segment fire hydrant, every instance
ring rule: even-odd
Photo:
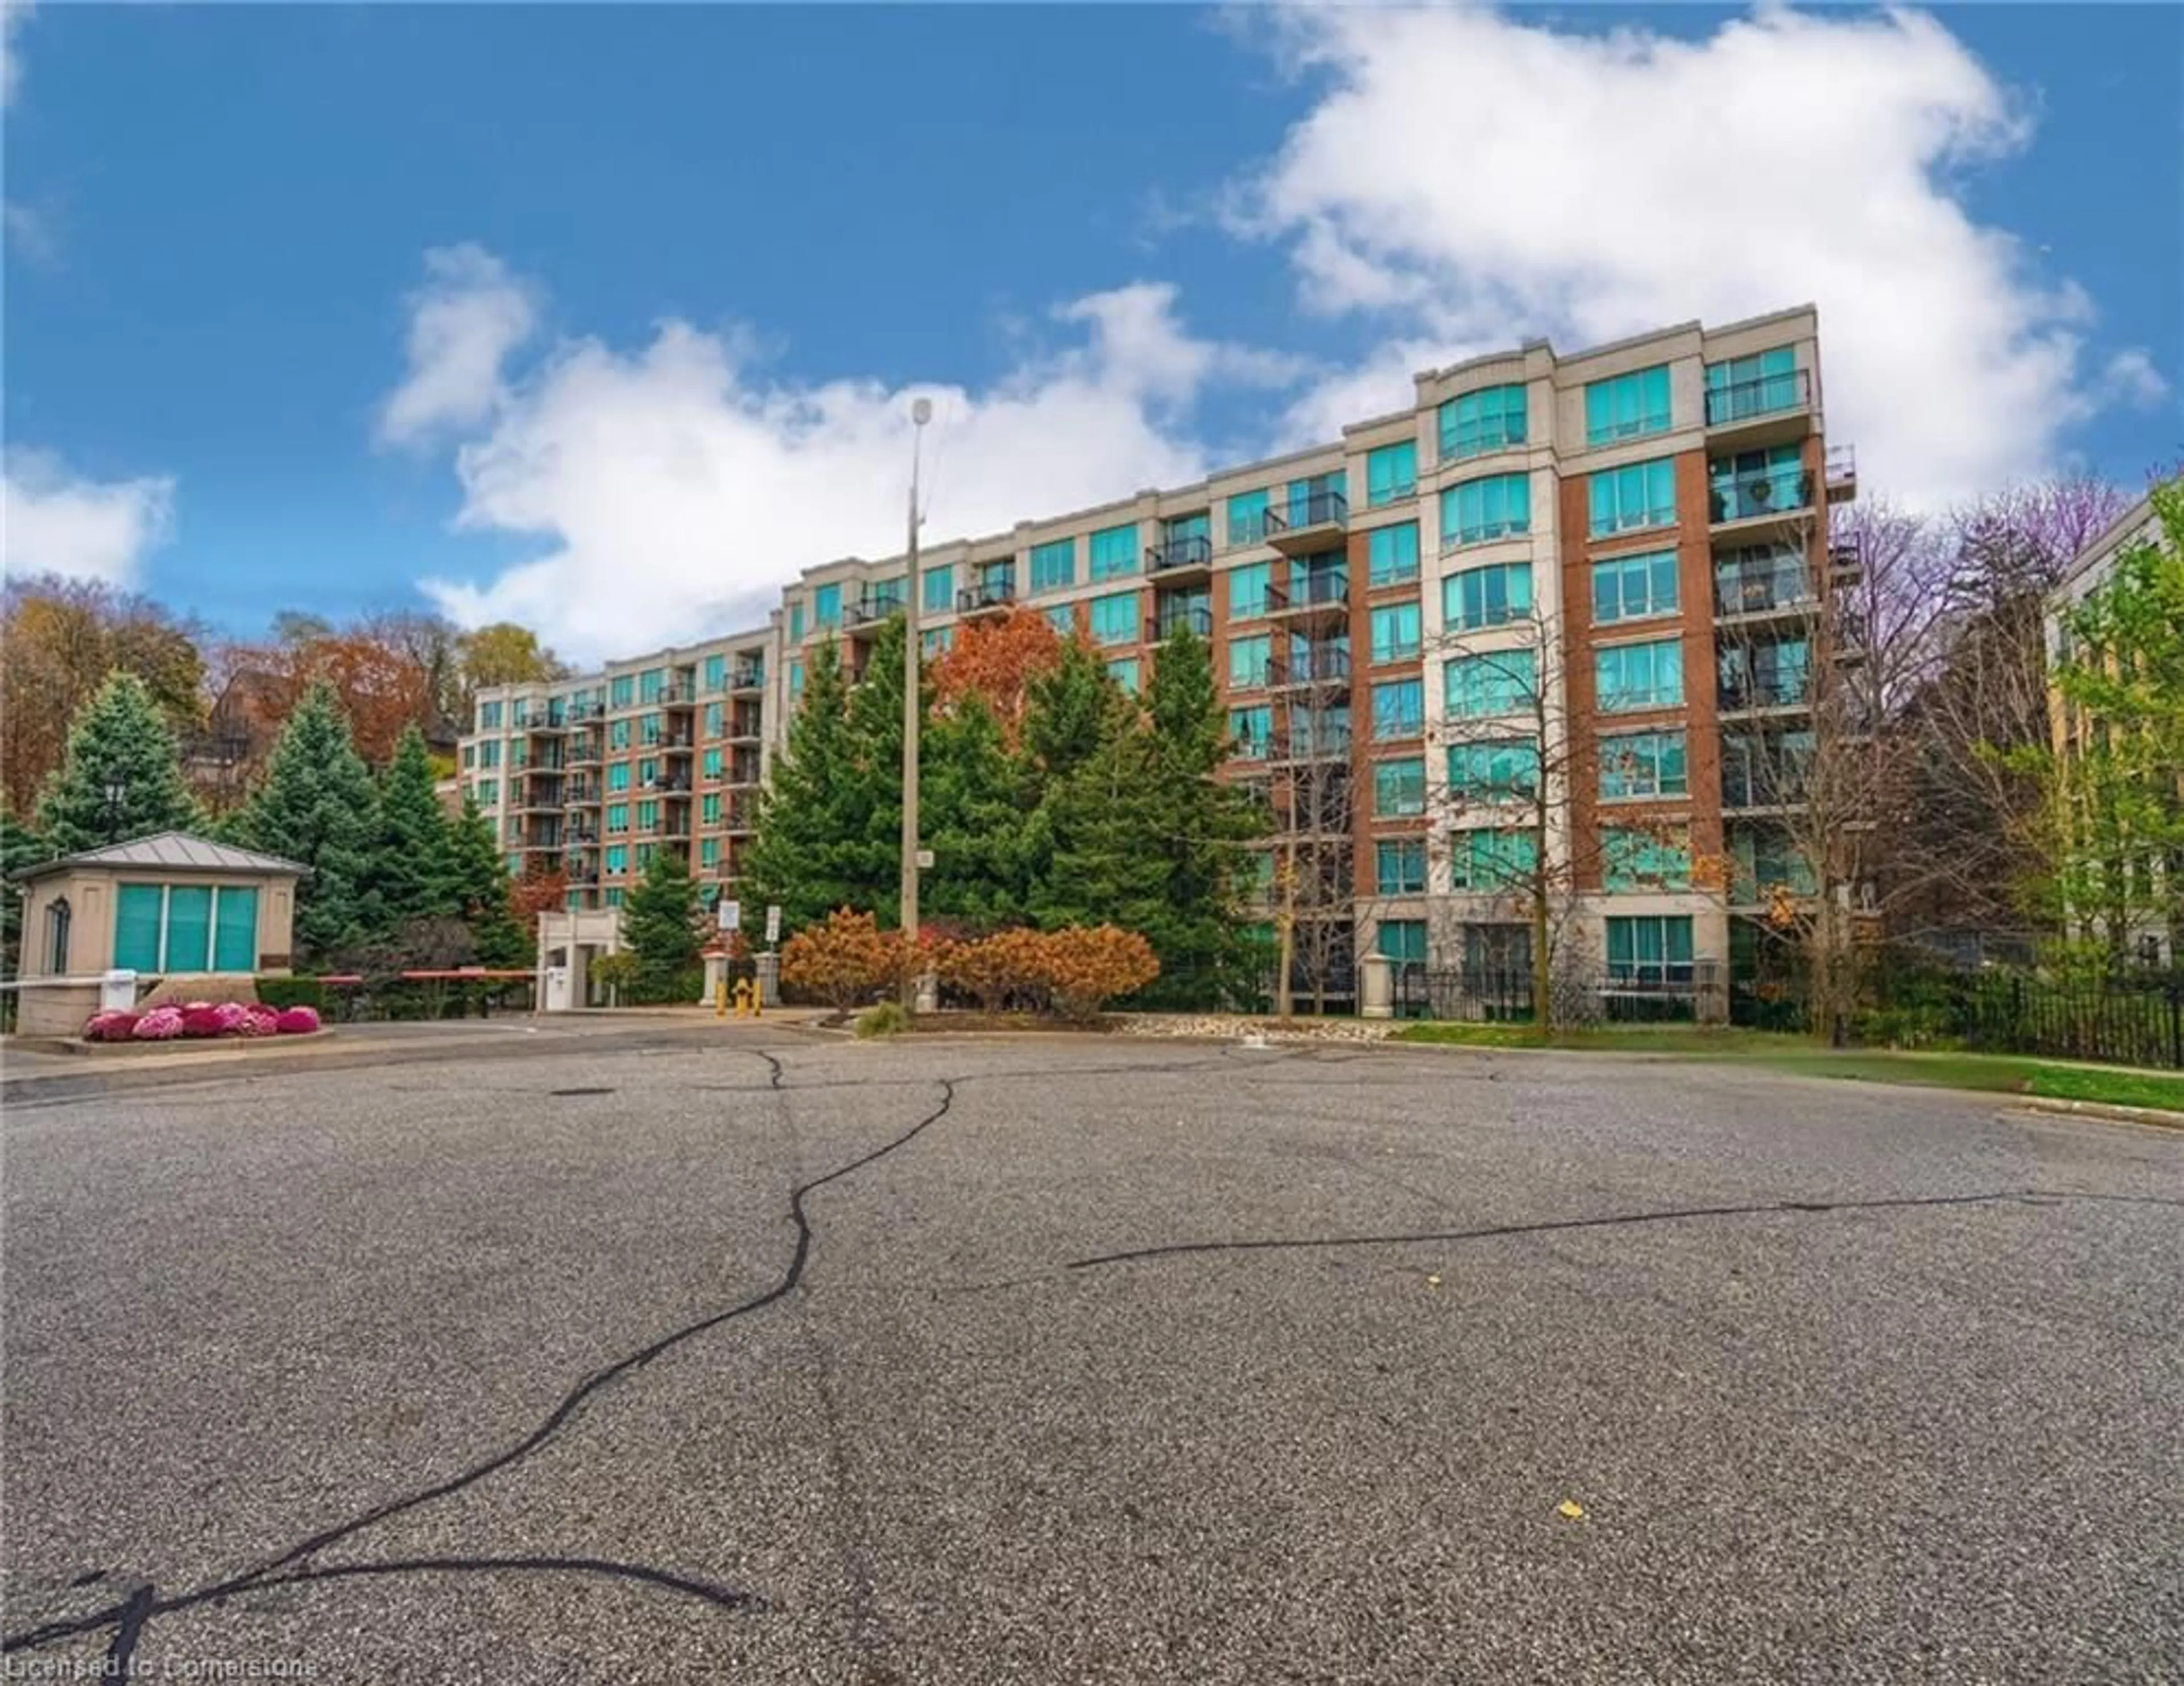
[[[755,992],[750,980],[738,980],[734,987],[737,1017],[743,1018],[756,1016],[758,1008],[754,998]]]

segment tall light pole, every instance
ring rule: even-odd
[[[905,636],[901,848],[900,897],[901,928],[908,942],[915,947],[919,930],[918,801],[920,707],[920,637],[918,622],[921,583],[918,577],[919,482],[922,428],[931,420],[932,402],[922,395],[912,401],[913,461],[909,498],[907,561],[904,588]],[[907,985],[914,1005],[919,985],[914,976]]]

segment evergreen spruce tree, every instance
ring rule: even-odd
[[[449,824],[435,790],[430,756],[421,730],[413,723],[404,729],[389,764],[378,782],[377,828],[371,854],[372,874],[382,918],[391,933],[410,920],[460,915]]]
[[[680,851],[660,847],[654,854],[639,881],[629,890],[622,907],[622,938],[634,963],[632,997],[638,1002],[660,1002],[696,998],[700,985],[699,888]]]
[[[870,857],[872,787],[850,727],[849,688],[833,646],[824,643],[811,651],[799,708],[790,722],[785,751],[777,759],[760,807],[757,830],[744,866],[752,902],[780,904],[790,930],[813,926],[839,906],[878,913],[877,897],[896,889],[895,867],[877,874]],[[901,645],[894,645],[899,667]]]
[[[11,812],[0,809],[0,879],[12,879],[14,874],[51,857],[53,852],[41,837]],[[0,976],[12,978],[19,975],[23,901],[11,883],[0,883]]]
[[[1043,788],[1066,777],[1098,751],[1115,719],[1117,688],[1095,651],[1078,640],[1065,644],[1060,665],[1031,681],[1022,738],[1022,751]]]
[[[464,813],[448,826],[447,859],[448,890],[454,908],[471,928],[480,963],[489,968],[510,969],[535,963],[535,931],[526,931],[511,913],[511,881],[491,823],[466,794]]]
[[[1214,678],[1208,644],[1179,627],[1160,648],[1146,697],[1152,775],[1149,810],[1157,833],[1146,842],[1165,863],[1164,909],[1155,929],[1142,929],[1162,962],[1162,977],[1143,997],[1150,1005],[1195,1008],[1242,1002],[1252,988],[1253,959],[1242,916],[1242,890],[1248,863],[1245,845],[1265,829],[1249,797],[1214,775],[1227,755],[1228,734]]]
[[[850,812],[861,823],[842,839],[838,868],[845,880],[862,887],[861,896],[847,904],[873,913],[883,927],[900,924],[903,723],[903,667],[906,623],[898,616],[883,625],[864,668],[865,678],[850,689],[848,706],[849,737],[855,751]],[[920,815],[922,845],[930,847],[929,829]],[[921,792],[928,788],[922,765]],[[927,735],[921,726],[921,752]]]
[[[1089,757],[1047,787],[1033,822],[1033,837],[1040,867],[1028,897],[1033,917],[1044,928],[1108,924],[1149,935],[1165,922],[1167,863],[1157,846],[1161,812],[1154,782],[1157,768],[1149,736],[1123,706],[1110,708],[1100,740]]]
[[[377,796],[371,777],[352,743],[348,723],[329,687],[315,684],[307,691],[275,743],[264,782],[238,813],[232,833],[245,846],[296,861],[311,868],[298,886],[294,940],[300,957],[320,963],[337,949],[382,935],[385,924],[375,881]]]
[[[143,680],[132,672],[114,670],[73,723],[63,764],[49,779],[41,796],[36,824],[53,855],[64,855],[172,829],[189,830],[201,826],[203,819],[183,779],[175,734]]]
[[[1027,921],[1030,840],[1024,771],[1006,751],[999,723],[982,696],[972,693],[931,724],[922,741],[921,811],[922,835],[934,853],[935,865],[923,880],[921,905],[934,918],[956,920],[976,931],[991,930]]]

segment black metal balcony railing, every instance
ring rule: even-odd
[[[1791,555],[1771,561],[1747,564],[1718,572],[1716,582],[1716,613],[1724,616],[1749,615],[1809,605],[1815,601],[1809,568],[1802,555]]]
[[[1802,470],[1785,468],[1738,475],[1714,480],[1710,494],[1711,520],[1718,523],[1786,513],[1811,507],[1813,489],[1811,476]]]
[[[566,723],[574,725],[601,720],[604,716],[604,704],[590,703],[580,706],[572,706],[566,710],[564,717]]]
[[[1340,649],[1308,649],[1301,654],[1270,656],[1267,664],[1267,683],[1269,688],[1279,689],[1295,687],[1346,683],[1351,676],[1351,662],[1348,651]]]
[[[1863,544],[1857,537],[1831,539],[1828,546],[1828,563],[1830,575],[1838,584],[1853,582],[1864,572]]]
[[[684,707],[694,705],[696,700],[696,688],[694,684],[677,680],[663,686],[656,701],[661,706]]]
[[[738,667],[732,670],[729,681],[730,689],[762,689],[766,682],[762,666],[754,664]]]
[[[1351,730],[1330,727],[1325,730],[1312,733],[1295,731],[1285,734],[1277,732],[1268,741],[1269,755],[1265,758],[1275,762],[1295,762],[1346,760],[1350,756],[1353,739]]]
[[[1211,537],[1205,534],[1171,536],[1145,550],[1148,571],[1154,573],[1180,569],[1209,567],[1213,552]]]
[[[1146,623],[1146,638],[1149,642],[1162,643],[1177,629],[1186,629],[1200,639],[1210,639],[1212,632],[1212,615],[1209,606],[1193,605],[1184,607],[1162,610]]]
[[[729,771],[729,783],[733,785],[748,786],[759,784],[760,777],[760,763],[756,757],[747,759],[738,759],[732,763]]]
[[[1795,807],[1807,801],[1809,777],[1804,769],[1792,767],[1748,770],[1725,764],[1723,777],[1723,806],[1725,811]]]
[[[844,607],[844,622],[849,626],[875,626],[903,611],[903,603],[900,595],[891,593],[876,593],[861,595]]]
[[[649,781],[649,788],[654,791],[671,794],[687,794],[692,788],[691,780],[686,775],[661,775]]]
[[[1719,707],[1726,712],[1805,706],[1811,701],[1812,690],[1809,673],[1799,672],[1780,673],[1760,673],[1723,677],[1719,688]]]
[[[1810,402],[1810,371],[1800,369],[1741,382],[1708,390],[1706,394],[1706,422],[1710,427],[1718,427],[1808,408]]]
[[[1307,609],[1330,608],[1346,606],[1348,600],[1348,581],[1346,574],[1313,574],[1286,585],[1277,583],[1268,585],[1266,595],[1268,613],[1273,615]]]
[[[755,713],[732,717],[727,726],[726,736],[733,740],[755,740],[762,735],[761,717]]]
[[[993,578],[957,590],[956,600],[956,611],[960,613],[967,613],[995,607],[1006,606],[1014,601],[1015,591],[1013,580]]]
[[[1284,533],[1347,524],[1347,496],[1340,491],[1325,490],[1279,505],[1270,505],[1264,513],[1264,535],[1271,540]]]

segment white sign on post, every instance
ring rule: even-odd
[[[740,929],[740,902],[735,900],[724,898],[717,905],[718,928],[724,932],[735,932]]]
[[[765,940],[769,949],[778,944],[782,916],[782,908],[778,904],[770,904],[766,910],[765,930]]]

